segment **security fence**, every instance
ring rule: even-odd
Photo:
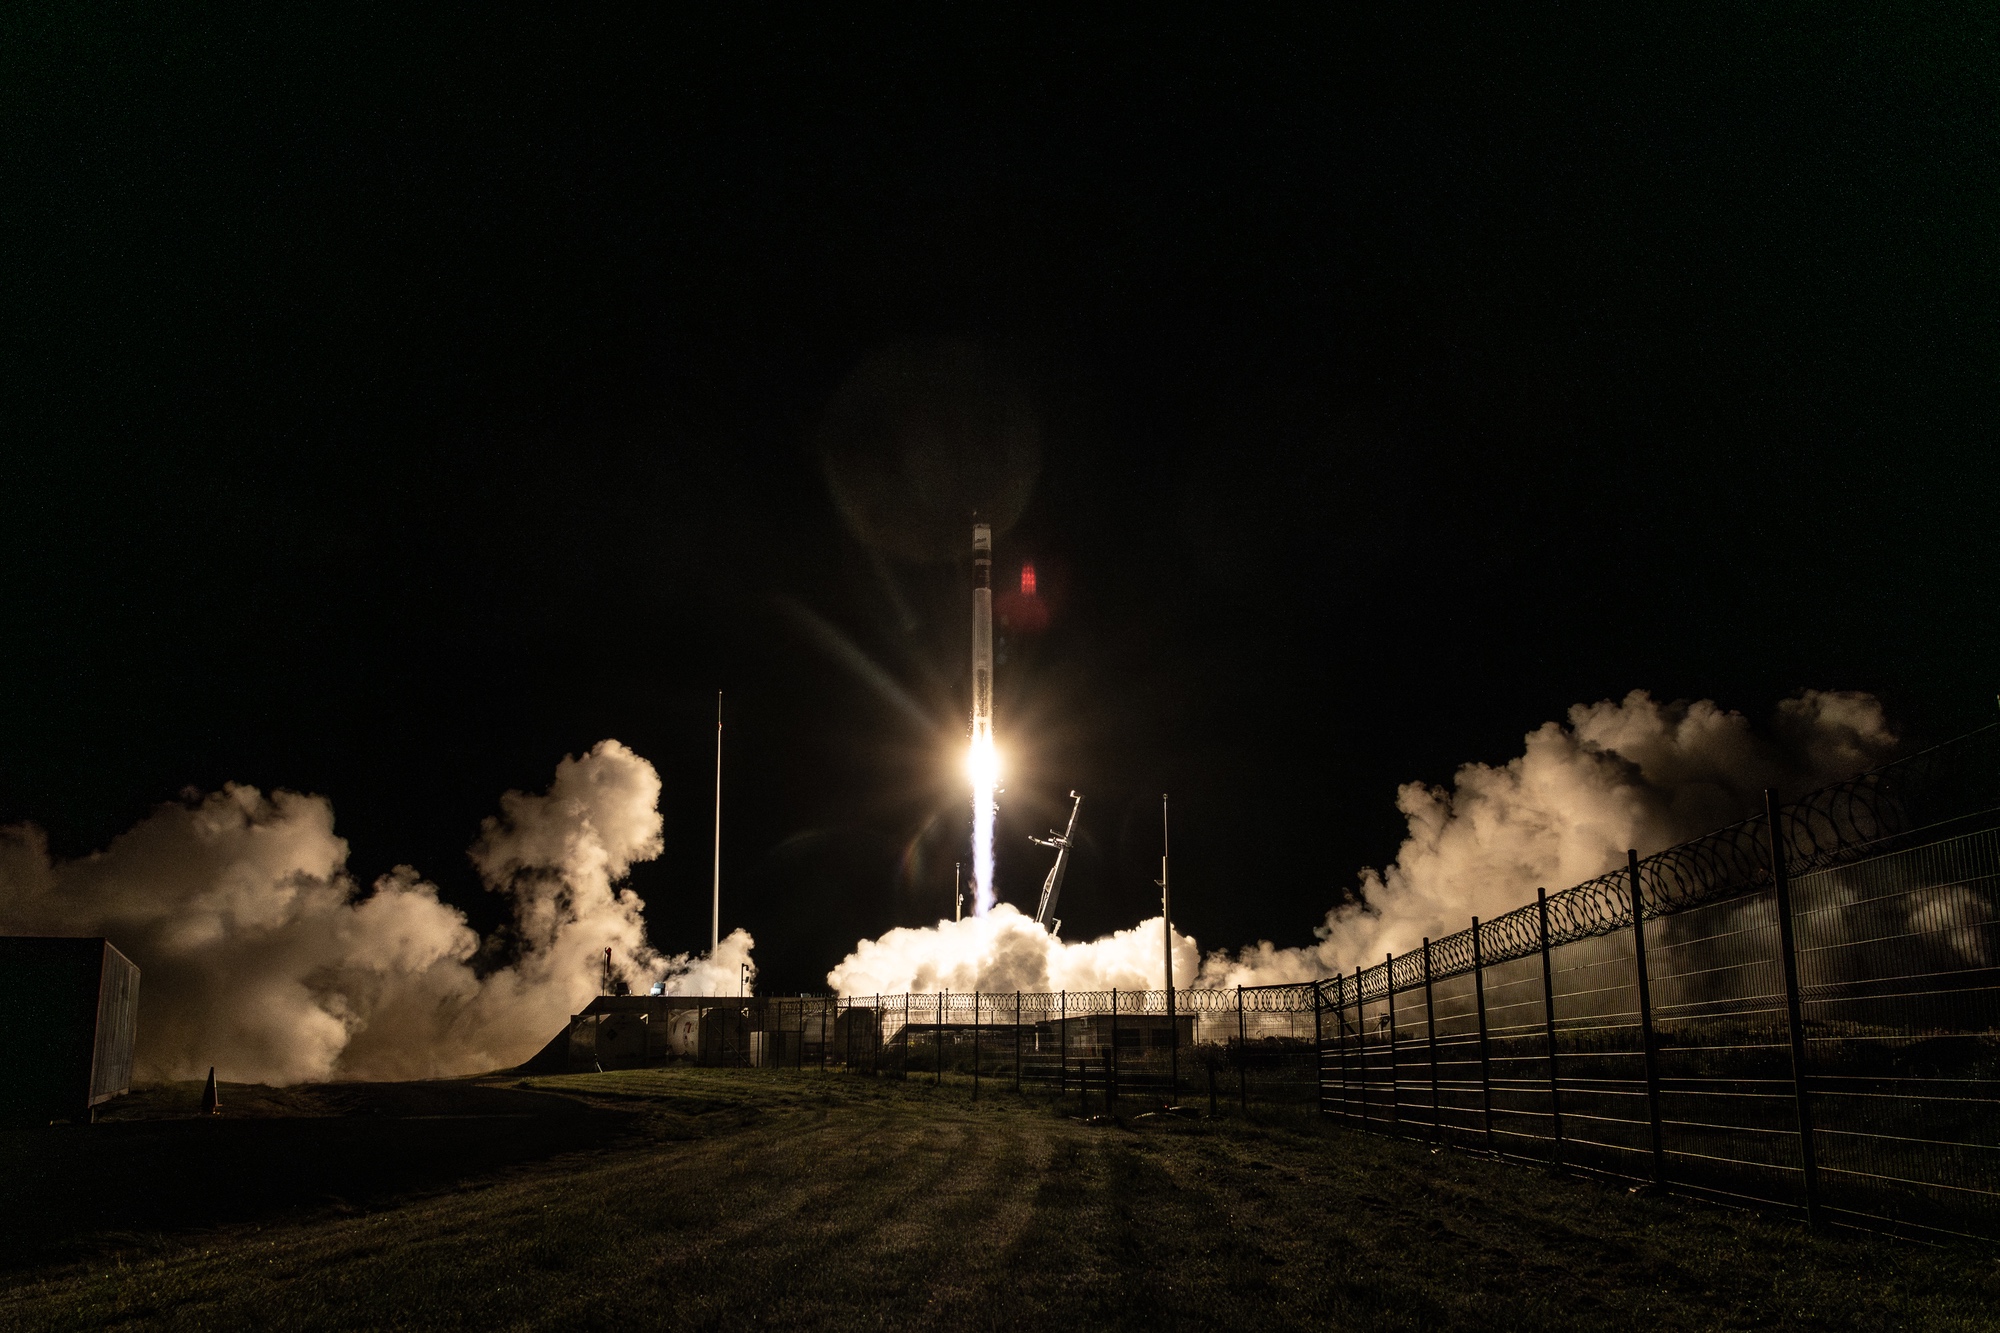
[[[954,993],[861,997],[604,997],[572,1023],[570,1063],[681,1057],[708,1063],[842,1070],[1071,1097],[1085,1114],[1205,1102],[1210,1111],[1287,1110],[1730,1202],[1797,1210],[1811,1221],[1928,1236],[2000,1238],[2000,727],[1993,727],[1781,805],[1767,792],[1765,813],[1606,874],[1354,973],[1300,984],[1222,990]]]
[[[2000,761],[2000,729],[1991,728],[1780,807],[1768,794],[1766,813],[1591,881],[1371,967],[1321,982],[1320,1106],[1353,1123],[1730,1201],[1793,1208],[1818,1221],[1934,1236],[2000,1237]]]
[[[1291,1107],[1308,1114],[1318,1111],[1321,997],[1312,983],[1227,990],[1178,989],[1169,1004],[1166,991],[951,992],[865,997],[755,997],[732,1001],[675,996],[600,1000],[598,1023],[616,1023],[619,1011],[661,1011],[661,1032],[681,1025],[688,1038],[676,1049],[616,1048],[610,1037],[598,1036],[588,1058],[616,1049],[632,1062],[678,1053],[710,1064],[838,1070],[967,1085],[973,1095],[1001,1088],[1073,1098],[1083,1113],[1130,1112],[1182,1101],[1239,1109]]]

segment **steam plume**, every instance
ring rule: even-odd
[[[1496,767],[1475,763],[1460,767],[1450,788],[1408,782],[1396,796],[1409,830],[1395,861],[1383,870],[1363,869],[1357,899],[1329,910],[1312,945],[1285,949],[1265,940],[1235,953],[1213,952],[1195,966],[1195,940],[1175,934],[1175,975],[1212,987],[1279,983],[1328,976],[1463,929],[1474,914],[1491,918],[1532,900],[1536,888],[1563,889],[1621,864],[1628,846],[1648,854],[1746,816],[1759,808],[1765,786],[1796,794],[1884,761],[1896,744],[1877,700],[1863,693],[1807,691],[1780,704],[1769,735],[1758,735],[1743,716],[1708,701],[1662,703],[1636,690],[1622,699],[1572,707],[1566,723],[1548,722],[1525,737],[1524,754]],[[849,995],[936,990],[1154,989],[1164,985],[1158,918],[1087,944],[1062,942],[1007,905],[982,918],[897,930],[861,943],[827,977],[837,992]]]
[[[212,1062],[227,1079],[280,1083],[332,1078],[398,1078],[469,1073],[514,1064],[532,1054],[598,991],[604,950],[637,990],[661,980],[672,993],[733,993],[752,938],[739,929],[710,956],[661,956],[646,943],[642,901],[621,883],[634,863],[656,857],[662,848],[658,775],[647,761],[609,739],[582,756],[563,759],[546,794],[506,793],[471,851],[482,878],[512,907],[511,924],[484,942],[412,867],[399,866],[364,893],[346,869],[348,850],[325,797],[235,785],[186,804],[165,805],[100,852],[66,864],[51,860],[41,830],[25,825],[0,829],[0,929],[12,933],[102,934],[143,969],[136,1074],[143,1079],[195,1077]]]
[[[1526,737],[1524,754],[1498,767],[1475,763],[1459,768],[1451,789],[1412,781],[1399,788],[1397,802],[1410,830],[1394,862],[1383,870],[1363,869],[1358,900],[1334,907],[1316,929],[1317,945],[1282,949],[1265,940],[1236,954],[1213,953],[1204,961],[1200,984],[1225,986],[1293,981],[1350,970],[1467,927],[1473,914],[1489,919],[1532,900],[1537,886],[1557,890],[1602,874],[1623,861],[1627,847],[1648,855],[1754,813],[1766,786],[1797,795],[1886,760],[1896,743],[1877,700],[1865,693],[1808,691],[1779,704],[1770,736],[1754,733],[1747,719],[1710,701],[1659,703],[1644,692],[1569,709],[1568,725],[1549,721]]]
[[[878,939],[863,941],[827,975],[829,984],[838,994],[850,996],[938,991],[1032,992],[1160,989],[1165,983],[1160,917],[1088,943],[1062,941],[1010,904],[995,904],[986,915],[940,922],[934,927],[893,929]],[[1200,956],[1194,938],[1175,932],[1174,943],[1176,976],[1193,976]]]

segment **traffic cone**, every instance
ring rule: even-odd
[[[201,1113],[210,1115],[219,1114],[220,1110],[215,1073],[215,1068],[210,1068],[201,1101]]]

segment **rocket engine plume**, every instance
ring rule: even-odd
[[[973,694],[968,767],[973,813],[974,915],[983,917],[994,904],[994,826],[997,813],[998,759],[993,733],[993,657],[991,572],[992,558],[990,525],[979,523],[973,527],[974,574],[972,642]]]

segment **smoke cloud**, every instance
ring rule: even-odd
[[[1395,860],[1384,869],[1363,869],[1356,899],[1332,908],[1315,931],[1317,944],[1286,948],[1265,940],[1237,952],[1216,951],[1200,959],[1192,937],[1175,935],[1175,977],[1178,984],[1217,987],[1295,982],[1347,971],[1466,927],[1472,915],[1490,918],[1532,901],[1535,888],[1564,889],[1622,864],[1628,846],[1649,854],[1744,817],[1759,808],[1765,786],[1794,795],[1883,762],[1897,743],[1875,698],[1862,693],[1807,691],[1780,704],[1768,734],[1758,734],[1744,716],[1709,701],[1662,703],[1637,690],[1620,700],[1573,706],[1566,723],[1548,722],[1525,737],[1524,753],[1499,767],[1476,763],[1461,767],[1449,788],[1412,781],[1397,792],[1409,830]],[[1009,905],[982,918],[897,930],[859,944],[827,979],[844,996],[914,991],[1158,989],[1164,984],[1159,918],[1086,944],[1059,941]]]
[[[1315,930],[1317,945],[1282,949],[1265,940],[1236,954],[1212,953],[1203,963],[1202,984],[1225,986],[1295,981],[1351,970],[1467,927],[1471,916],[1493,917],[1532,901],[1537,886],[1556,892],[1621,865],[1628,847],[1648,855],[1753,814],[1767,786],[1793,796],[1884,762],[1897,744],[1877,700],[1864,693],[1808,691],[1779,704],[1769,736],[1757,734],[1744,716],[1708,701],[1661,703],[1642,690],[1620,700],[1573,706],[1566,725],[1550,721],[1526,736],[1524,754],[1498,767],[1474,763],[1459,768],[1450,789],[1414,781],[1399,788],[1397,802],[1409,829],[1395,861],[1382,870],[1363,869],[1358,900],[1334,907]]]
[[[623,882],[633,864],[656,857],[662,849],[658,775],[648,762],[614,740],[561,763],[546,794],[506,793],[470,852],[483,880],[511,906],[510,924],[484,942],[414,869],[401,865],[364,892],[346,869],[348,853],[326,797],[236,786],[157,811],[98,853],[65,864],[51,860],[42,831],[26,824],[0,829],[0,932],[106,936],[143,970],[135,1075],[142,1079],[197,1078],[212,1064],[225,1079],[281,1083],[338,1078],[385,1079],[466,1074],[515,1064],[533,1054],[599,991],[605,950],[636,991],[662,981],[669,993],[733,994],[754,942],[739,929],[710,956],[661,956],[646,943],[642,901]]]
[[[1164,970],[1161,917],[1091,942],[1062,941],[1010,904],[1001,903],[986,914],[924,928],[896,928],[877,939],[863,941],[827,975],[834,992],[847,996],[939,991],[1034,992],[1162,989]],[[1174,933],[1175,975],[1180,986],[1191,984],[1201,959],[1194,938]]]

